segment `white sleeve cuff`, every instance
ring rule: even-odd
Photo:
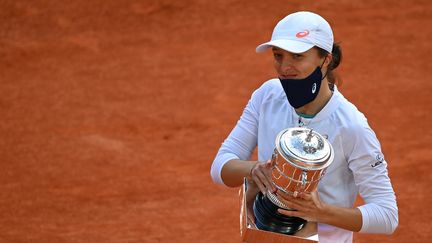
[[[370,203],[357,207],[361,211],[362,217],[362,227],[359,233],[371,233],[392,234],[397,227],[398,223],[398,211],[397,207],[395,208],[389,207],[389,208],[378,205],[374,203]]]
[[[217,157],[211,167],[211,176],[214,182],[219,184],[223,184],[225,185],[221,177],[221,174],[223,166],[229,161],[235,159],[239,159],[239,157],[232,153],[225,153],[218,156]]]

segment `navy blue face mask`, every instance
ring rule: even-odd
[[[297,109],[313,101],[317,96],[320,90],[321,82],[324,78],[321,71],[322,66],[316,68],[310,75],[303,79],[283,79],[279,78],[287,97],[289,102],[291,106]]]

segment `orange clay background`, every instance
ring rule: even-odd
[[[271,53],[255,54],[255,46],[268,40],[276,22],[290,12],[301,10],[317,11],[333,25],[336,40],[342,44],[344,59],[338,70],[344,82],[340,89],[366,116],[380,139],[398,201],[400,221],[398,229],[392,236],[355,234],[355,242],[430,242],[432,235],[432,193],[431,72],[432,2],[428,0],[283,0],[268,1],[254,0],[156,0],[134,1],[97,0],[57,1],[40,0],[28,1],[0,0],[0,242],[240,242],[238,190],[213,184],[209,174],[210,166],[221,143],[236,123],[252,92],[266,80],[274,76]]]

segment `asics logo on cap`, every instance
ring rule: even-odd
[[[298,38],[302,38],[305,37],[309,35],[309,31],[307,30],[299,32],[296,34],[297,39]]]

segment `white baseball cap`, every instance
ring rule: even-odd
[[[300,12],[292,13],[281,20],[275,27],[270,41],[260,45],[256,48],[256,52],[261,52],[270,47],[277,47],[293,53],[301,53],[306,51],[315,46],[319,47],[331,53],[332,51],[334,39],[332,29],[327,21],[319,15],[311,12],[302,11]]]

